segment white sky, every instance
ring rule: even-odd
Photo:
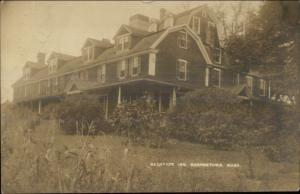
[[[90,1],[86,2],[76,1],[67,1],[63,2],[55,1],[44,2],[40,1],[30,1],[24,2],[18,1],[12,2],[2,2],[1,9],[1,103],[7,100],[12,100],[12,90],[11,86],[22,74],[22,68],[26,61],[36,61],[36,54],[39,52],[45,52],[48,56],[53,51],[55,51],[77,56],[80,55],[80,49],[88,37],[99,39],[106,38],[111,39],[122,24],[127,24],[130,16],[139,13],[155,18],[159,18],[159,10],[163,7],[174,13],[180,12],[184,10],[183,6],[188,6],[191,8],[203,4],[207,4],[213,6],[218,3],[222,3],[229,8],[232,4],[236,4],[236,1],[232,2],[227,1],[223,2],[212,1],[208,2],[200,1],[202,2],[192,1],[193,2],[167,1],[154,2],[144,1],[120,2],[112,1],[104,2]],[[248,2],[250,5],[255,3]]]

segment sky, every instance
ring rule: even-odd
[[[232,4],[239,3],[235,1],[232,2],[228,1],[223,2],[213,1],[208,2],[200,1],[183,2],[179,1],[136,1],[126,2],[108,1],[106,2],[92,1],[11,1],[9,2],[1,2],[1,99],[1,103],[7,100],[12,100],[13,91],[11,85],[22,76],[22,69],[26,61],[36,61],[36,56],[38,52],[45,52],[47,57],[54,51],[76,56],[80,55],[80,50],[87,38],[93,38],[98,39],[107,38],[111,40],[119,28],[123,24],[128,24],[130,16],[139,13],[155,18],[159,18],[159,12],[160,8],[165,8],[173,13],[178,13],[187,8],[192,8],[199,5],[206,4],[211,7],[222,2],[229,9]],[[250,2],[248,4],[256,4]]]

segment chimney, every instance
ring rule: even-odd
[[[45,63],[46,54],[41,52],[40,51],[37,55],[37,63],[42,65],[46,64]]]
[[[149,19],[149,17],[139,14],[135,14],[137,15],[134,15],[130,17],[129,26],[131,26],[131,27],[139,29],[139,30],[148,31],[148,28],[150,24]]]
[[[161,8],[160,11],[160,20],[161,20],[165,17],[167,10],[165,8]]]

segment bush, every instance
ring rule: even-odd
[[[70,134],[74,134],[76,133],[93,135],[98,134],[101,132],[110,132],[110,127],[108,123],[105,118],[103,108],[96,95],[94,96],[90,94],[82,94],[79,96],[74,96],[68,97],[58,104],[50,105],[48,107],[48,113],[49,117],[53,117],[58,120],[61,128],[65,133]]]
[[[111,124],[116,134],[128,137],[129,142],[136,144],[145,145],[152,147],[161,147],[168,137],[168,129],[162,126],[163,119],[160,113],[155,108],[154,104],[147,102],[143,99],[132,102],[132,104],[125,103],[119,106],[115,109],[111,118]]]

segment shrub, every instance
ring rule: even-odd
[[[116,134],[128,137],[129,142],[136,144],[145,145],[152,147],[161,147],[165,141],[168,137],[168,129],[162,126],[163,119],[161,115],[152,103],[147,102],[143,99],[132,102],[132,104],[126,103],[119,106],[115,109],[111,118],[111,123],[114,130]]]
[[[50,105],[50,109],[48,106],[48,115],[52,115],[56,119],[58,119],[61,128],[68,134],[74,134],[79,132],[81,134],[91,134],[89,135],[97,134],[101,132],[110,132],[110,127],[108,123],[105,118],[102,104],[99,101],[96,95],[86,94],[82,94],[78,96],[73,96],[65,98],[60,104]]]

